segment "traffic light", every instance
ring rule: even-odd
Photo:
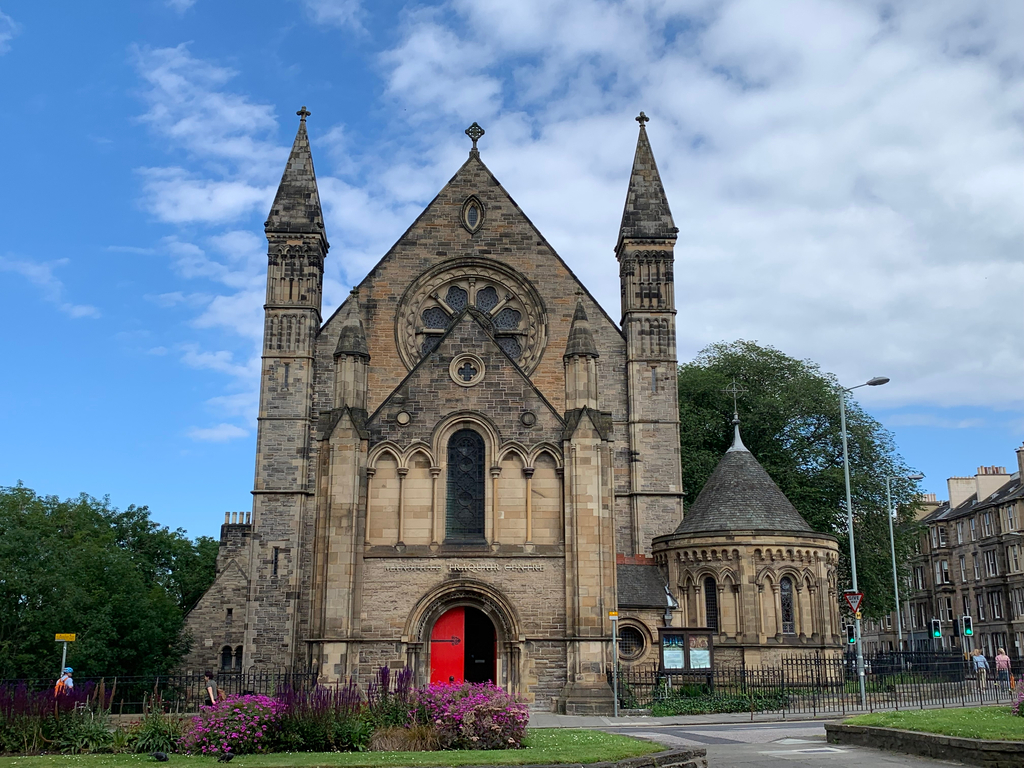
[[[932,638],[941,639],[942,635],[941,624],[940,619],[935,618],[931,620],[931,630]]]
[[[847,642],[850,644],[856,644],[855,626],[851,624],[846,626]]]
[[[962,627],[962,632],[963,636],[968,637],[973,636],[974,632],[973,631],[972,617],[966,615],[961,617]]]

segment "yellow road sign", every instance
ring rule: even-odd
[[[613,619],[618,617],[618,612],[616,611],[609,611],[608,614],[609,618]]]
[[[857,620],[861,620],[862,618],[862,613],[861,611],[857,611],[855,615],[855,617]]]
[[[55,641],[74,642],[76,639],[76,633],[59,633],[55,635]]]

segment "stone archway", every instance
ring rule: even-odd
[[[523,642],[520,635],[518,617],[510,602],[493,585],[466,579],[459,579],[439,586],[422,597],[410,615],[407,625],[408,646],[408,666],[413,669],[417,686],[431,683],[432,669],[445,682],[462,659],[463,678],[475,683],[490,678],[499,686],[511,692],[519,692]],[[461,653],[453,653],[452,637],[457,637],[462,645]],[[446,656],[446,661],[440,665],[432,657],[437,650]],[[481,667],[480,671],[466,674],[466,655],[472,668]],[[493,662],[486,652],[488,643],[493,643]],[[493,639],[488,633],[493,629]]]

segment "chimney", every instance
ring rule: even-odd
[[[980,502],[986,499],[1009,481],[1009,477],[1005,467],[997,466],[984,466],[978,468],[978,472],[975,476],[977,499]]]
[[[953,477],[947,479],[950,509],[955,508],[977,492],[975,478],[971,477]]]
[[[1021,482],[1024,482],[1024,444],[1020,448],[1016,449],[1016,453],[1018,464],[1018,470]]]

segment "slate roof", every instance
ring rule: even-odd
[[[984,499],[979,500],[976,493],[971,495],[954,507],[951,507],[949,501],[945,501],[938,507],[922,519],[922,523],[932,523],[962,518],[978,511],[992,508],[1012,500],[1024,498],[1024,485],[1019,471],[1009,476],[1007,482]]]
[[[621,222],[619,240],[626,238],[644,239],[655,238],[669,238],[674,240],[677,232],[643,122],[640,129],[628,190]]]
[[[737,423],[733,445],[724,455],[676,530],[675,534],[688,534],[708,532],[725,532],[737,530],[766,530],[784,532],[814,532],[811,528],[741,441]]]
[[[583,306],[582,301],[578,301],[576,307],[569,333],[564,358],[576,356],[600,357],[590,327],[588,317]]]
[[[303,116],[284,172],[265,226],[267,232],[324,233],[324,224],[304,115]]]
[[[651,565],[619,564],[617,568],[617,590],[619,607],[650,608],[665,608],[667,603],[665,588],[666,584],[658,567]]]

